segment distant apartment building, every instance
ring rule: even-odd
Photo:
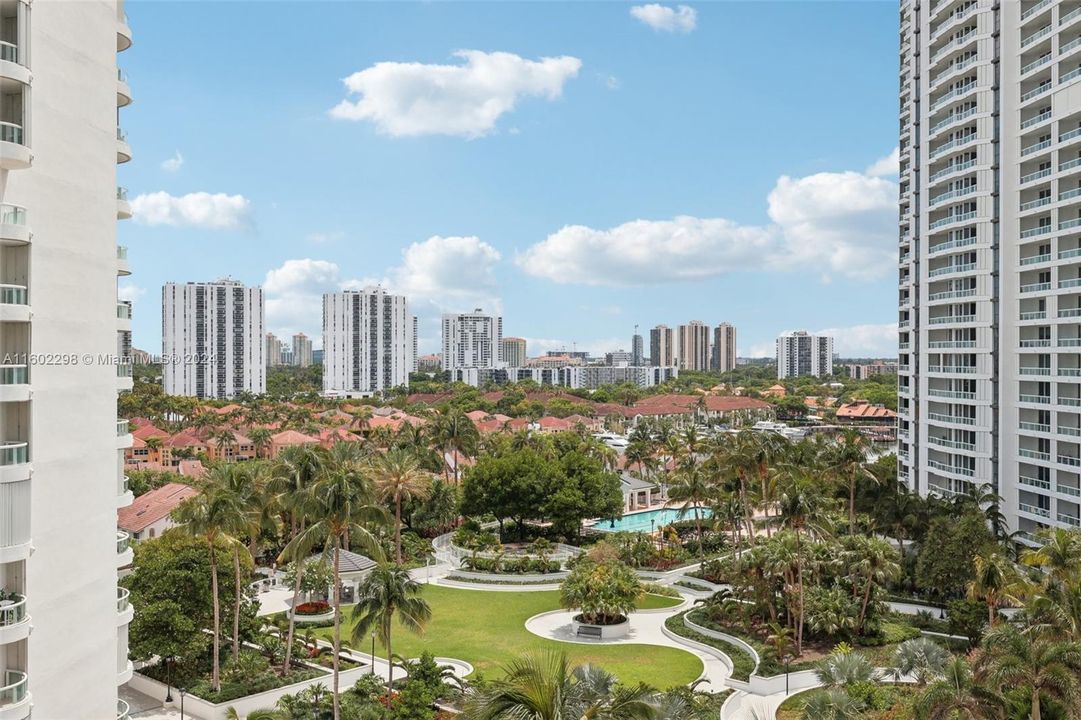
[[[323,294],[323,388],[325,394],[341,396],[368,396],[408,384],[409,374],[415,365],[413,356],[414,338],[414,317],[404,296],[391,294],[379,286],[357,291],[353,290]]]
[[[586,364],[584,359],[580,356],[547,354],[543,356],[528,359],[523,366],[533,368],[557,368],[575,365],[582,365]]]
[[[485,368],[459,368],[450,371],[450,380],[462,382],[477,387],[492,384],[500,384],[530,380],[540,385],[565,387],[573,389],[592,389],[609,384],[631,383],[644,388],[661,384],[678,376],[678,367],[648,367],[581,365],[569,366]]]
[[[282,365],[283,344],[281,340],[272,333],[266,333],[266,360],[268,366],[273,367]]]
[[[524,366],[527,359],[527,343],[524,338],[516,337],[504,337],[501,342],[501,359],[504,365],[515,367]]]
[[[633,366],[642,366],[646,365],[644,351],[644,345],[643,336],[636,332],[632,337],[631,346],[631,351],[632,357],[630,363]]]
[[[897,373],[898,367],[896,362],[883,362],[879,361],[868,364],[845,364],[845,370],[851,379],[861,380],[880,375],[893,374]]]
[[[734,370],[737,364],[737,338],[736,327],[724,321],[713,329],[712,360],[712,368],[722,373]]]
[[[650,330],[650,361],[652,366],[659,367],[675,366],[676,362],[675,339],[673,330],[665,325],[659,325]]]
[[[418,357],[416,362],[417,372],[430,373],[436,373],[442,371],[442,358],[439,353],[423,355]]]
[[[75,720],[126,717],[127,707],[117,692],[133,675],[128,653],[128,629],[134,613],[127,590],[118,586],[117,570],[133,559],[127,536],[113,526],[117,511],[134,501],[124,473],[124,451],[134,443],[126,421],[117,419],[117,395],[133,388],[132,365],[112,359],[117,353],[130,354],[131,304],[117,299],[117,277],[131,274],[125,247],[117,246],[117,221],[132,217],[132,210],[118,184],[118,166],[133,158],[120,126],[133,95],[117,57],[133,43],[122,3],[114,0],[82,3],[0,0],[0,283],[0,344],[9,356],[2,373],[0,443],[0,719]]]
[[[690,323],[678,326],[677,333],[677,357],[679,369],[687,371],[707,371],[710,367],[710,327],[700,321],[691,321]]]
[[[609,366],[630,366],[633,362],[633,353],[621,349],[610,352],[606,352],[604,360],[604,365]]]
[[[471,313],[446,313],[442,315],[442,354],[443,370],[450,370],[456,368],[495,368],[499,366],[502,340],[502,317],[486,313],[478,307]]]
[[[293,364],[302,367],[309,367],[312,363],[312,341],[303,333],[298,333],[292,336]]]
[[[820,377],[833,375],[833,337],[813,335],[803,330],[780,335],[776,341],[777,378],[782,379],[801,376],[813,376]]]
[[[207,283],[168,283],[163,287],[162,324],[163,383],[165,394],[192,396],[202,398],[229,398],[243,392],[262,394],[266,388],[265,307],[263,289],[256,287],[250,288],[237,281],[225,279]]]

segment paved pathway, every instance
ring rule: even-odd
[[[704,666],[703,677],[708,681],[700,686],[703,690],[710,689],[718,691],[726,687],[725,683],[729,674],[728,669],[716,656],[676,642],[664,634],[663,629],[665,619],[675,613],[683,610],[686,606],[673,608],[668,612],[639,612],[630,614],[630,629],[627,636],[613,639],[583,639],[575,636],[571,620],[576,613],[567,611],[543,613],[526,620],[526,629],[538,636],[563,642],[592,645],[645,644],[677,648],[693,654],[701,660]]]

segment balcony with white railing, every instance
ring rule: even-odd
[[[1052,427],[1048,424],[1038,423],[1023,421],[1019,421],[1019,429],[1023,431],[1046,433],[1051,433]]]
[[[928,181],[932,184],[950,175],[970,169],[976,165],[976,159],[961,162],[957,162],[946,165],[944,168],[930,175]]]
[[[942,193],[930,199],[930,205],[936,205],[945,201],[967,196],[975,193],[978,189],[974,184],[967,187],[959,188]]]
[[[939,422],[972,426],[976,424],[975,418],[971,417],[952,415],[937,413],[928,413],[929,420]]]
[[[1024,294],[1027,293],[1043,292],[1051,290],[1051,283],[1047,282],[1041,282],[1039,283],[1034,283],[1024,284],[1020,286],[1020,292]]]
[[[30,716],[31,696],[28,690],[28,674],[19,670],[8,669],[3,672],[2,683],[0,687],[0,718],[7,720],[20,720]]]
[[[976,396],[975,392],[967,391],[959,391],[935,388],[928,388],[928,396],[947,398],[955,400],[975,400]]]
[[[966,477],[972,477],[975,473],[974,469],[962,466],[952,465],[934,460],[928,460],[928,466],[938,471]]]
[[[30,242],[30,233],[26,208],[6,203],[0,203],[0,243],[23,244]]]
[[[1060,17],[1059,24],[1060,27],[1069,23],[1081,16],[1081,6],[1067,13]]]
[[[1020,46],[1022,48],[1027,47],[1050,35],[1053,28],[1052,24],[1049,24],[1022,38]]]
[[[24,169],[30,167],[32,159],[32,154],[26,143],[26,138],[22,124],[6,121],[0,121],[0,169],[7,170]]]
[[[1049,177],[1052,173],[1052,168],[1045,168],[1028,174],[1021,176],[1019,180],[1020,184],[1025,184],[1042,178]]]
[[[929,112],[933,113],[947,106],[956,100],[966,95],[977,87],[977,83],[973,81],[967,83],[961,84],[953,89],[948,91],[932,104]]]
[[[929,224],[929,230],[934,230],[948,225],[973,219],[977,216],[977,211],[970,211],[970,212],[950,214]]]
[[[127,189],[122,187],[117,187],[117,218],[122,220],[131,218],[133,213],[131,206],[128,200],[128,196]]]
[[[962,324],[976,322],[976,315],[970,314],[968,315],[949,315],[929,318],[928,324],[931,325]]]
[[[1051,490],[1051,484],[1049,480],[1034,477],[1019,475],[1018,480],[1019,484],[1045,490]]]
[[[1056,483],[1055,491],[1061,494],[1073,497],[1081,497],[1081,488],[1077,487],[1078,486],[1065,485],[1061,483]]]
[[[0,630],[0,646],[24,640],[29,635],[31,623],[27,608],[26,596],[12,592],[4,592],[0,590]]]
[[[1050,395],[1031,394],[1021,393],[1019,396],[1019,402],[1023,403],[1038,404],[1050,404],[1051,400]]]
[[[1028,448],[1019,448],[1017,452],[1019,456],[1028,459],[1046,462],[1050,462],[1050,453]]]
[[[1059,49],[1059,57],[1061,58],[1081,46],[1081,36],[1061,45]]]
[[[119,164],[128,163],[132,158],[132,152],[125,133],[119,126],[116,131],[117,135],[117,141],[116,162]]]
[[[1035,255],[1021,258],[1020,265],[1024,266],[1049,262],[1053,259],[1050,253]]]
[[[1049,509],[1026,503],[1020,502],[1018,504],[1018,509],[1022,512],[1041,517],[1048,518],[1052,517]]]
[[[117,73],[117,107],[124,107],[132,103],[132,99],[131,92],[127,76],[119,67]]]
[[[1046,149],[1050,147],[1052,143],[1051,139],[1048,139],[1027,145],[1021,149],[1021,156],[1023,157]]]

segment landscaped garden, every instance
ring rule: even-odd
[[[527,631],[524,622],[535,614],[561,609],[559,591],[519,592],[492,592],[428,585],[423,588],[422,596],[432,608],[432,617],[424,633],[417,635],[397,625],[393,633],[394,652],[404,657],[418,657],[424,650],[441,657],[451,657],[467,661],[487,678],[500,675],[500,667],[529,652],[562,651],[575,663],[598,665],[611,672],[626,684],[645,682],[660,689],[690,683],[702,672],[702,661],[686,651],[650,645],[627,644],[607,645],[568,644],[542,638]],[[646,594],[639,603],[639,610],[672,607],[679,604],[679,599]],[[343,613],[343,636],[348,637],[352,629],[351,607],[345,606]],[[331,636],[331,628],[320,628],[316,632],[328,640]],[[354,650],[365,654],[371,651],[369,646]],[[377,656],[386,654],[377,641]]]

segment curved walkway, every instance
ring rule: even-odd
[[[576,613],[568,611],[552,611],[533,616],[527,620],[525,626],[528,631],[541,637],[562,642],[591,645],[626,644],[645,644],[676,648],[697,656],[705,667],[701,676],[706,682],[699,687],[716,692],[724,689],[730,673],[729,667],[716,656],[675,640],[664,632],[665,619],[687,608],[687,597],[683,605],[656,611],[638,611],[629,615],[630,627],[628,635],[619,638],[605,639],[579,639],[574,632],[571,620]]]

